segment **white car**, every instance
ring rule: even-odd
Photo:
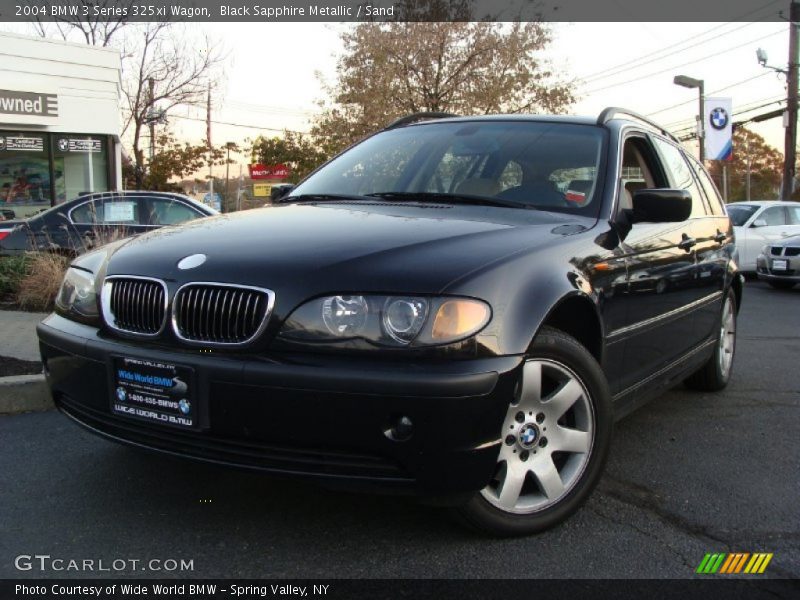
[[[756,272],[756,260],[764,245],[791,236],[800,235],[800,202],[784,201],[747,201],[728,204],[726,208],[734,226],[736,245],[739,257],[738,265],[742,272]]]

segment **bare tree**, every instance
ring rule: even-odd
[[[134,35],[126,35],[123,51],[123,79],[122,86],[125,117],[122,133],[130,132],[138,185],[142,185],[145,159],[141,143],[145,127],[153,120],[178,105],[198,105],[203,104],[210,87],[217,83],[218,71],[225,59],[223,49],[206,35],[198,39],[188,36],[185,27],[170,23],[158,22],[136,26]]]
[[[78,35],[89,45],[106,47],[110,45],[112,38],[129,24],[128,18],[135,0],[82,0],[67,6],[46,0],[28,0],[27,4],[46,9],[48,14],[53,16],[54,21],[46,22],[35,16],[32,24],[36,33],[42,37],[60,37],[67,41]],[[54,14],[54,8],[63,6],[65,14]]]
[[[322,103],[323,112],[316,120],[312,130],[314,137],[328,154],[333,154],[398,116],[421,111],[444,111],[467,115],[503,112],[564,112],[574,101],[572,86],[548,61],[546,52],[551,40],[550,27],[540,22],[512,22],[468,21],[470,1],[460,0],[449,3],[439,0],[404,0],[399,3],[405,15],[418,20],[425,16],[433,22],[394,21],[361,23],[341,33],[343,51],[338,60],[336,80]],[[442,14],[456,17],[456,21],[444,21]]]

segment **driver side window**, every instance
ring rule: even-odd
[[[630,136],[624,141],[622,165],[620,175],[620,189],[619,208],[625,210],[632,210],[632,197],[637,190],[662,187],[666,187],[660,172],[655,166],[652,148],[644,137],[636,136]]]

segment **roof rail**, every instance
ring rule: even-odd
[[[404,116],[392,122],[383,129],[388,130],[403,126],[414,122],[426,119],[434,119],[458,117],[456,114],[441,112],[432,112],[429,111],[425,112],[419,112]]]
[[[597,125],[604,125],[609,121],[617,117],[617,115],[626,115],[649,125],[679,144],[680,142],[673,134],[657,123],[642,115],[630,110],[619,107],[606,107],[599,115],[597,119]]]

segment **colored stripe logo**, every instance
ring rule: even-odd
[[[707,553],[695,571],[699,574],[762,574],[773,557],[773,553]]]

